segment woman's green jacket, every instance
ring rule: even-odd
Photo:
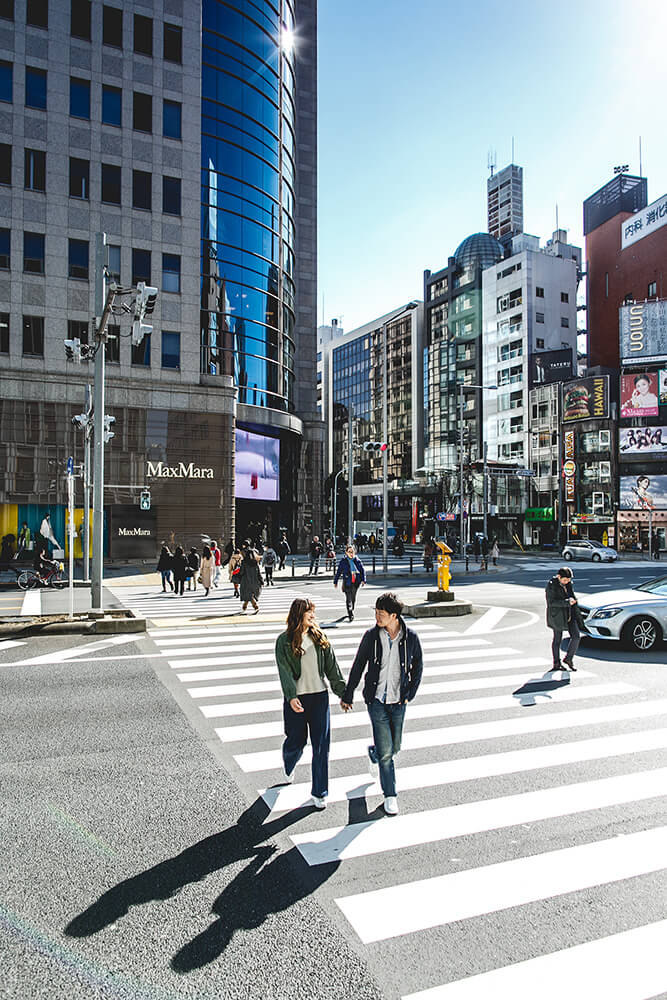
[[[297,697],[296,684],[301,674],[301,659],[293,653],[287,632],[283,632],[278,637],[276,642],[275,651],[280,680],[284,696],[287,701]],[[345,690],[345,684],[332,647],[323,648],[316,644],[316,650],[319,674],[323,681],[327,678],[334,694],[341,697]]]

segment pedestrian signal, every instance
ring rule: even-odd
[[[140,509],[143,511],[149,511],[151,508],[151,496],[150,491],[146,490],[141,492],[140,501]]]

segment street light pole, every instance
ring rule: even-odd
[[[460,380],[458,384],[459,394],[459,436],[460,464],[459,468],[460,486],[460,512],[461,552],[464,559],[467,551],[467,542],[464,543],[463,504],[464,492],[464,394],[464,388],[486,390],[497,390],[498,386],[494,384],[468,384]],[[486,480],[487,476],[487,445],[484,441],[483,500],[484,530],[485,537],[487,530]],[[470,511],[468,511],[468,529],[470,525]]]
[[[344,469],[340,469],[336,474],[334,479],[333,498],[333,516],[332,533],[333,537],[332,539],[335,549],[336,539],[337,503],[337,485],[338,477],[343,473]]]
[[[353,506],[353,491],[354,469],[353,453],[354,443],[354,407],[351,401],[348,405],[348,539],[351,543],[354,537],[353,518],[354,513]]]

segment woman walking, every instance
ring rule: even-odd
[[[234,590],[234,595],[237,599],[240,597],[239,588],[239,581],[241,566],[243,559],[241,551],[238,547],[235,547],[230,557],[228,565],[229,580],[233,584]]]
[[[353,621],[356,598],[360,586],[365,584],[366,578],[363,563],[357,555],[355,548],[352,544],[347,544],[344,555],[340,559],[333,581],[334,587],[337,587],[339,578],[342,577],[342,589],[345,595],[347,611],[349,621]]]
[[[157,566],[157,571],[161,573],[162,583],[162,591],[166,593],[167,583],[173,592],[174,586],[172,582],[172,578],[173,557],[167,545],[163,542]]]
[[[242,610],[246,611],[249,601],[257,614],[259,610],[257,601],[261,591],[262,579],[259,567],[259,555],[252,546],[250,540],[245,540],[242,555],[242,561],[238,578],[239,582],[240,597],[242,604]]]
[[[328,639],[317,625],[314,603],[307,599],[299,598],[293,601],[288,614],[286,631],[278,636],[275,649],[279,676],[284,698],[283,710],[285,735],[282,751],[285,783],[294,781],[294,770],[303,752],[309,733],[312,749],[312,801],[316,808],[325,809],[328,792],[328,763],[330,739],[330,721],[329,696],[325,681],[325,677],[334,693],[340,698],[346,688],[335,655]]]
[[[175,593],[183,597],[185,583],[188,567],[188,562],[182,546],[177,546],[173,558],[173,570]]]
[[[215,568],[215,562],[214,557],[209,546],[205,544],[203,548],[200,573],[201,582],[205,590],[205,596],[208,596],[211,585],[212,585],[213,575]]]
[[[197,587],[197,578],[200,567],[200,558],[194,546],[190,548],[190,549],[187,559],[189,570],[187,574],[188,586],[188,590],[192,590],[196,591]]]
[[[555,576],[550,579],[546,585],[547,625],[553,631],[552,654],[553,670],[567,669],[574,672],[576,668],[573,661],[581,639],[580,625],[581,617],[572,583],[573,574],[569,567],[561,567]],[[560,651],[562,636],[567,629],[570,637],[565,657],[560,662]]]
[[[264,550],[261,560],[261,565],[264,570],[266,582],[266,586],[274,586],[273,576],[273,572],[277,559],[277,555],[270,543]]]

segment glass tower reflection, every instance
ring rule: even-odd
[[[203,373],[232,375],[239,390],[239,402],[285,410],[293,410],[294,328],[294,159],[295,83],[292,53],[280,44],[282,37],[290,37],[295,25],[292,0],[236,0],[234,6],[221,0],[202,0],[203,30],[202,40],[201,345],[201,364]]]

